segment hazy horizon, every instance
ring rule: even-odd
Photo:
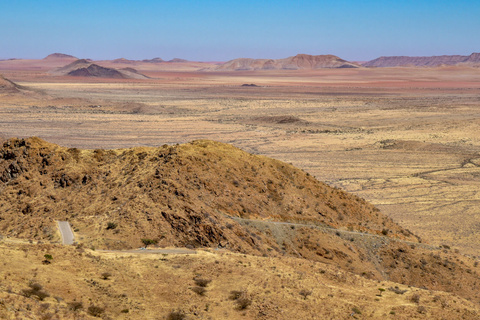
[[[260,3],[252,1],[121,1],[84,1],[80,4],[55,0],[45,1],[28,1],[24,0],[0,4],[0,26],[5,32],[0,33],[0,59],[18,58],[29,59],[39,59],[56,52],[97,60],[107,60],[119,58],[138,60],[159,57],[165,60],[180,58],[195,61],[226,61],[237,58],[283,58],[301,53],[314,55],[331,54],[350,61],[367,61],[382,56],[412,56],[467,55],[480,51],[478,45],[480,36],[475,31],[480,29],[480,3],[475,1],[401,1],[366,1],[361,3],[351,0],[343,0],[332,3],[325,1],[264,1]]]

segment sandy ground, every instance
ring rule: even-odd
[[[290,71],[220,73],[216,72],[183,72],[144,70],[152,80],[119,80],[54,77],[41,72],[0,70],[6,77],[32,89],[37,93],[0,97],[0,137],[25,137],[34,135],[65,146],[88,148],[113,148],[145,145],[154,146],[187,142],[196,139],[210,139],[230,143],[252,153],[261,154],[289,162],[308,171],[319,179],[363,197],[375,204],[385,213],[432,244],[447,244],[469,254],[480,255],[479,216],[480,143],[478,135],[480,123],[480,70],[474,68],[447,67],[439,68],[332,69],[306,72]],[[253,83],[258,87],[241,86]]]

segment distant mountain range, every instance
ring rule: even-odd
[[[79,59],[71,55],[60,53],[53,53],[42,59],[16,59],[0,60],[0,70],[13,70],[17,69],[28,70],[50,70],[51,74],[59,75],[63,68],[71,67],[70,63],[85,64],[82,68],[71,69],[61,75],[75,75],[122,78],[145,78],[130,67],[146,72],[163,70],[194,71],[246,71],[269,70],[310,70],[340,68],[350,68],[415,67],[462,66],[473,67],[480,67],[480,53],[473,53],[468,55],[414,56],[383,56],[370,61],[362,62],[348,61],[334,55],[318,55],[300,54],[280,59],[263,59],[241,58],[235,59],[225,62],[197,62],[176,58],[166,61],[158,57],[152,59],[132,60],[122,58],[111,60],[103,60],[95,61],[88,59]]]
[[[362,64],[367,67],[391,67],[408,66],[429,67],[433,67],[443,65],[457,65],[461,64],[468,65],[480,65],[480,53],[473,53],[469,56],[455,55],[429,56],[412,57],[406,56],[392,56],[380,57]]]

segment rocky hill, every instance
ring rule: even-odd
[[[66,75],[71,76],[92,77],[107,78],[126,79],[146,79],[147,77],[139,73],[133,68],[125,68],[121,69],[109,68],[103,67],[94,63],[90,60],[83,59],[79,59],[63,67],[56,69],[50,72],[55,75]]]
[[[233,252],[272,258],[286,256],[324,263],[372,279],[393,281],[407,285],[450,292],[477,301],[480,281],[474,260],[460,257],[446,248],[442,249],[431,248],[419,242],[418,238],[383,215],[372,205],[362,199],[320,182],[301,170],[285,163],[264,157],[249,154],[229,145],[210,141],[197,141],[182,145],[112,150],[82,150],[57,146],[37,138],[6,140],[0,150],[0,234],[10,237],[52,242],[59,241],[55,220],[68,220],[73,226],[78,242],[88,247],[111,249],[137,248],[146,239],[160,247],[168,246],[198,248],[224,248]]]
[[[230,71],[235,70],[239,71],[244,70],[305,70],[327,68],[358,68],[359,65],[349,62],[333,55],[316,55],[298,54],[298,55],[282,59],[258,59],[240,58],[229,61],[215,68],[215,70],[219,70]]]
[[[367,62],[362,65],[368,67],[390,67],[407,66],[430,67],[438,66],[443,65],[457,65],[461,64],[466,65],[480,65],[480,53],[473,53],[469,56],[455,55],[431,56],[410,57],[408,56],[393,56],[381,57]]]
[[[43,60],[60,60],[58,59],[65,60],[70,60],[74,61],[79,59],[71,55],[60,53],[54,53],[45,57]]]
[[[166,61],[161,58],[157,57],[152,59],[147,59],[141,60],[142,62],[153,63],[161,63]]]

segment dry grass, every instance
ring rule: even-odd
[[[265,258],[214,250],[200,251],[194,255],[144,255],[121,253],[103,253],[53,245],[10,244],[0,243],[0,255],[9,258],[2,261],[0,291],[0,318],[7,319],[40,316],[50,313],[55,317],[92,319],[99,315],[115,319],[150,319],[161,318],[182,319],[178,316],[220,319],[272,319],[311,318],[321,314],[324,319],[348,318],[356,307],[364,317],[378,319],[388,317],[391,310],[403,318],[418,318],[418,304],[410,302],[412,296],[418,295],[426,318],[475,319],[479,307],[457,296],[441,292],[416,289],[386,281],[379,282],[363,278],[322,263],[293,258]],[[39,301],[36,296],[24,297],[21,291],[28,287],[29,283],[37,283],[51,296]],[[198,295],[189,289],[192,285],[192,277],[199,277],[211,280],[204,295]],[[403,296],[387,290],[378,298],[378,288],[398,286],[407,291]],[[56,257],[54,262],[46,267],[40,262],[47,251]],[[97,270],[107,270],[114,276],[106,283]],[[304,289],[310,293],[306,299],[298,293]],[[233,296],[232,291],[239,292]]]

